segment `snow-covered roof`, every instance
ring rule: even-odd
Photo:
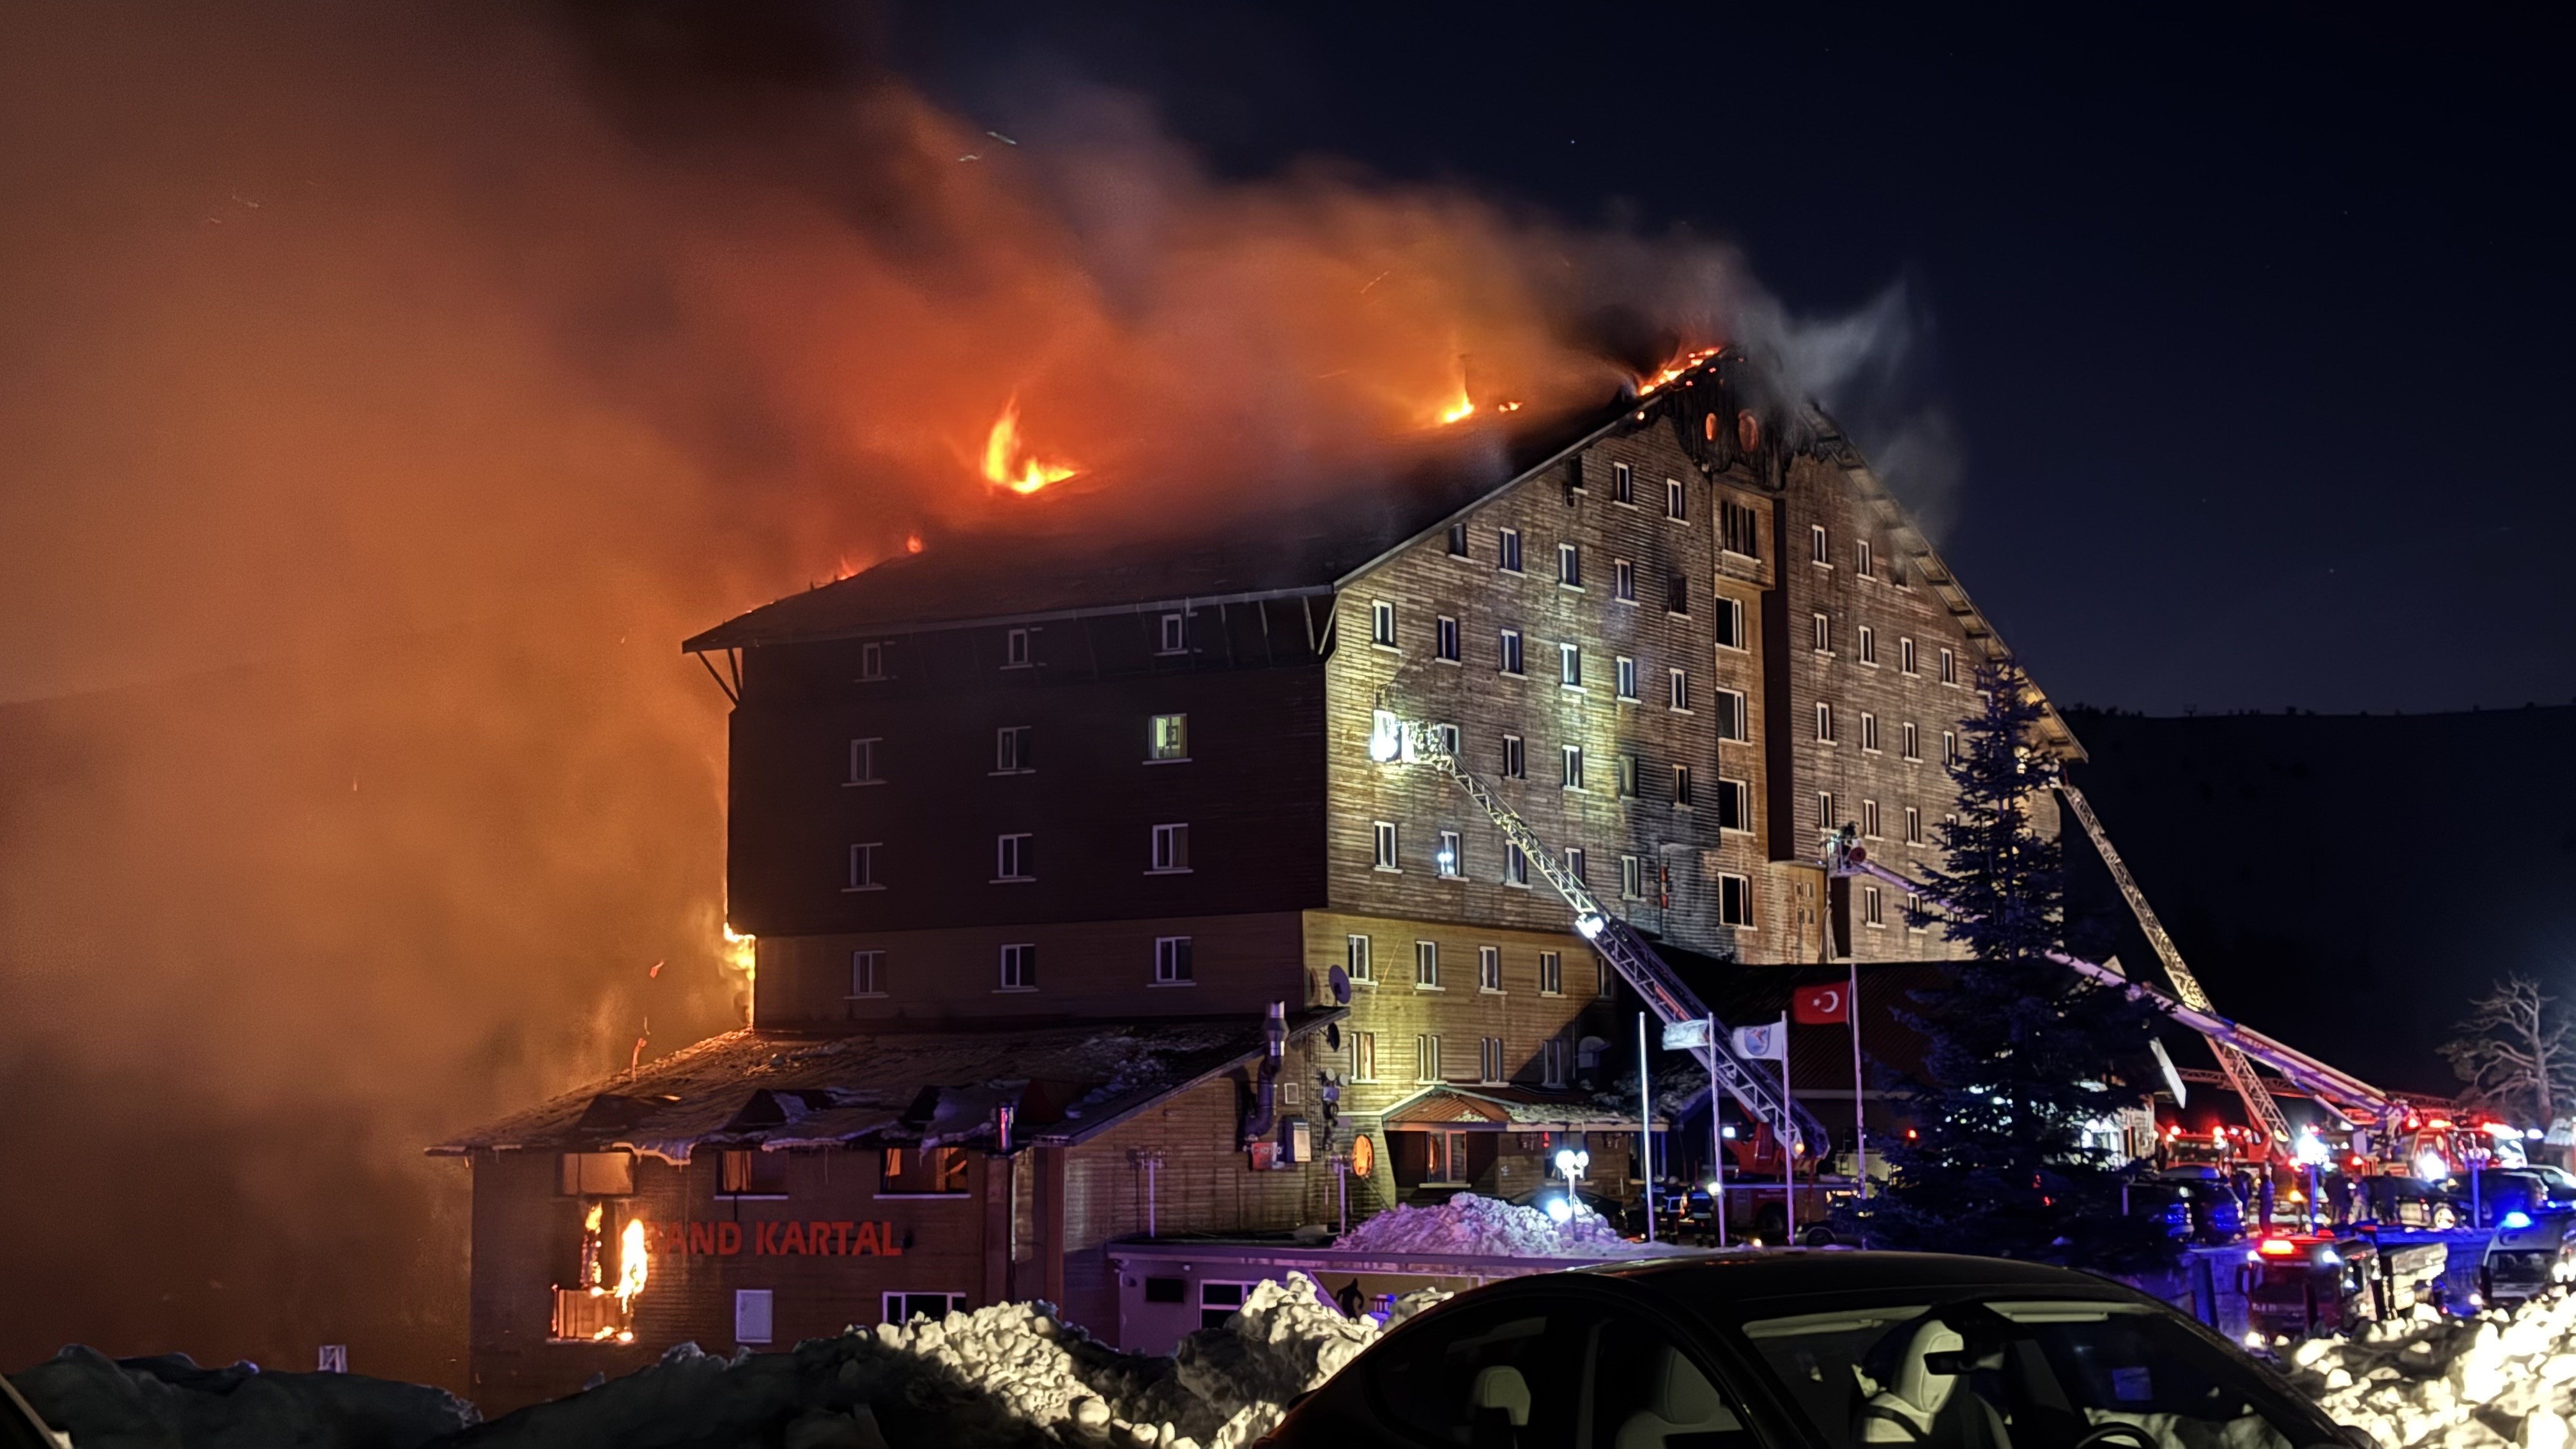
[[[1441,1084],[1430,1086],[1384,1111],[1382,1121],[1390,1127],[1442,1126],[1522,1131],[1612,1131],[1636,1129],[1635,1100],[1631,1095],[1624,1110],[1587,1094],[1500,1084]],[[1659,1110],[1656,1125],[1659,1130],[1670,1126]]]
[[[745,1029],[713,1037],[652,1063],[464,1133],[430,1148],[431,1155],[462,1155],[478,1150],[631,1151],[683,1164],[701,1144],[772,1150],[869,1143],[994,1145],[996,1108],[1012,1106],[1016,1140],[1055,1143],[1081,1141],[1171,1094],[1232,1069],[1263,1052],[1263,1022],[1257,1015],[1094,1024],[909,1031],[824,1036]],[[1288,1022],[1292,1040],[1346,1014],[1331,1008],[1294,1014]]]

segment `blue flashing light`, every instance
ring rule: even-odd
[[[2518,1230],[2532,1226],[2532,1218],[2525,1212],[2518,1210],[2506,1212],[2499,1221],[2499,1227],[2504,1230]]]

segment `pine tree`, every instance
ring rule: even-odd
[[[1884,1191],[1846,1212],[1871,1246],[1988,1254],[2109,1270],[2135,1270],[2170,1261],[2176,1248],[2156,1223],[2124,1213],[2125,1168],[2113,1152],[2086,1145],[2085,1128],[2137,1099],[2112,1076],[2147,1059],[2153,1009],[2050,959],[2064,950],[2067,927],[2061,849],[2033,822],[2058,766],[2033,740],[2041,703],[2020,669],[2006,662],[1979,672],[1983,709],[1962,723],[1962,752],[1949,771],[1960,792],[1958,819],[1941,827],[1942,868],[1925,870],[1926,896],[1949,904],[1932,915],[1967,952],[1937,988],[1912,993],[1917,1011],[1901,1015],[1929,1041],[1924,1076],[1900,1090],[1919,1134],[1889,1147],[1890,1180]]]

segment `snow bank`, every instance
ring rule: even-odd
[[[264,1373],[249,1364],[204,1369],[183,1355],[113,1361],[88,1347],[74,1346],[10,1380],[53,1428],[70,1433],[79,1449],[271,1449],[275,1446],[313,1446],[317,1449],[413,1449],[448,1438],[478,1421],[474,1408],[442,1390],[355,1375],[311,1373]]]
[[[1680,1251],[1667,1245],[1649,1245],[1624,1239],[1600,1214],[1579,1206],[1577,1215],[1561,1226],[1540,1210],[1461,1191],[1443,1205],[1418,1208],[1400,1206],[1377,1215],[1342,1235],[1336,1246],[1361,1251],[1540,1257],[1609,1257],[1645,1256]]]
[[[2306,1340],[2288,1351],[2284,1372],[2336,1421],[2365,1428],[2387,1449],[2437,1445],[2444,1449],[2567,1449],[2570,1413],[2576,1413],[2576,1297],[2554,1296],[2530,1301],[2510,1312],[2491,1310],[2470,1319],[2446,1319],[2423,1307],[2411,1318],[2371,1325],[2357,1338]]]

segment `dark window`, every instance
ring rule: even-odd
[[[1180,1277],[1149,1276],[1144,1281],[1145,1301],[1149,1303],[1176,1304],[1186,1301],[1186,1280]]]
[[[1020,943],[1003,946],[1000,951],[999,988],[1006,991],[1036,990],[1035,971],[1036,948],[1034,944]]]
[[[1675,765],[1674,770],[1674,803],[1678,806],[1690,806],[1694,804],[1694,788],[1691,767],[1687,765]]]
[[[1451,525],[1448,531],[1447,542],[1447,551],[1451,556],[1463,558],[1468,556],[1468,530],[1466,522],[1459,522]]]
[[[1751,894],[1749,878],[1740,875],[1720,874],[1719,879],[1719,916],[1722,924],[1747,926],[1751,925]]]
[[[1374,601],[1371,607],[1371,636],[1373,644],[1386,647],[1394,647],[1396,642],[1395,607],[1390,601]]]
[[[996,746],[995,769],[997,773],[1016,773],[1033,769],[1033,726],[1002,727],[996,731]]]
[[[1718,783],[1716,801],[1720,829],[1750,830],[1749,787],[1747,782],[1721,778]]]
[[[1758,1441],[1745,1425],[1732,1394],[1719,1387],[1712,1374],[1677,1347],[1650,1321],[1624,1314],[1602,1317],[1594,1331],[1588,1382],[1589,1433],[1573,1441],[1600,1446],[1651,1445],[1671,1449],[1757,1449]]]
[[[851,952],[850,996],[859,997],[871,997],[885,995],[884,954],[883,950],[863,949]]]
[[[1679,574],[1668,575],[1667,592],[1667,611],[1675,615],[1686,615],[1690,612],[1689,585],[1686,577]]]
[[[1461,655],[1459,623],[1456,619],[1444,616],[1437,619],[1435,652],[1438,659],[1451,662],[1459,662]]]
[[[1518,779],[1525,778],[1525,751],[1523,738],[1516,735],[1504,735],[1503,740],[1501,775],[1505,778]]]
[[[1631,465],[1624,463],[1613,463],[1613,499],[1620,504],[1633,504],[1633,473]]]
[[[719,1154],[720,1172],[720,1194],[732,1196],[783,1196],[787,1194],[787,1160],[784,1154],[750,1150],[724,1150]]]
[[[1722,550],[1747,558],[1759,558],[1758,529],[1754,509],[1731,501],[1720,505],[1720,538]]]
[[[1684,486],[1680,480],[1667,479],[1667,517],[1673,520],[1680,521],[1687,519],[1686,498]]]
[[[1517,573],[1522,571],[1521,539],[1518,530],[1505,528],[1498,531],[1498,567],[1503,570]]]
[[[1746,648],[1743,607],[1739,600],[1720,598],[1716,602],[1715,636],[1717,644],[1728,648],[1739,649]]]
[[[1193,955],[1193,937],[1160,937],[1156,940],[1154,979],[1159,984],[1176,984],[1192,982],[1194,978]]]
[[[1569,1445],[1579,1442],[1576,1427],[1582,1375],[1579,1339],[1563,1308],[1517,1303],[1465,1308],[1389,1342],[1387,1351],[1368,1356],[1369,1388],[1379,1410],[1409,1437],[1433,1444],[1512,1446]]]
[[[964,1194],[967,1190],[968,1152],[961,1146],[921,1147],[889,1147],[884,1149],[879,1193],[887,1194]]]

